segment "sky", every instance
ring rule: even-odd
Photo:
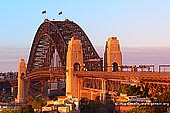
[[[127,65],[136,64],[170,64],[170,31],[169,33],[170,25],[170,1],[168,0],[160,1],[162,0],[94,0],[38,0],[31,0],[27,1],[19,0],[5,0],[0,2],[0,71],[4,72],[7,71],[17,71],[17,66],[20,58],[25,58],[26,62],[29,56],[30,49],[36,32],[38,28],[44,20],[44,18],[48,18],[50,20],[65,20],[66,18],[73,21],[79,25],[85,32],[100,55],[102,58],[105,44],[109,36],[110,37],[115,36],[119,39],[123,56],[123,64],[129,64]],[[44,10],[48,11],[44,16],[41,12]],[[61,11],[64,13],[61,15],[57,15]]]

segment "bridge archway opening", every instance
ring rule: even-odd
[[[80,71],[80,64],[76,62],[74,65],[74,71]]]
[[[112,72],[117,72],[118,70],[118,65],[115,61],[112,65]]]
[[[24,77],[24,73],[22,71],[20,78],[23,79]]]
[[[40,68],[52,66],[52,67],[56,67],[61,66],[61,60],[57,49],[54,42],[50,36],[45,34],[46,35],[44,35],[41,37],[39,39],[37,43],[37,48],[33,51],[35,51],[34,58],[34,64],[33,62],[34,69],[38,69]]]

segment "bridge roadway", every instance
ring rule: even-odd
[[[27,73],[27,74],[24,78],[25,80],[34,79],[40,79],[38,80],[42,79],[46,79],[47,77],[47,79],[51,77],[63,79],[65,79],[66,71],[65,72],[65,67],[52,67],[48,68],[50,67],[46,67],[41,69],[36,69],[31,72],[32,73]]]
[[[166,86],[167,88],[170,87],[170,72],[125,72],[124,71],[120,72],[115,72],[97,71],[74,71],[73,74],[77,77],[83,80],[83,90],[79,92],[82,92],[81,96],[82,95],[87,95],[89,90],[93,92],[93,94],[99,95],[97,94],[103,92],[103,81],[106,81],[106,90],[112,92],[117,91],[122,84],[119,83],[128,83],[133,84],[133,81],[137,81],[137,83],[146,84],[148,83],[152,85],[153,84],[155,84],[154,87],[156,87],[159,85],[162,87]],[[30,72],[32,73],[27,73],[27,74],[24,78],[24,80],[28,81],[28,90],[27,92],[30,92],[36,95],[37,94],[39,94],[43,91],[41,90],[39,91],[38,89],[42,89],[45,91],[46,88],[45,83],[44,81],[49,80],[54,78],[57,79],[64,79],[66,78],[66,74],[65,67],[52,67],[48,68],[45,68],[32,71]],[[17,82],[16,78],[13,82],[17,83]],[[97,91],[99,93],[94,93]],[[27,94],[30,95],[29,93]],[[30,80],[30,84],[29,82]],[[90,85],[89,83],[90,81]]]
[[[115,72],[97,71],[74,71],[74,75],[78,77],[79,78],[96,78],[100,79],[120,81],[123,80],[138,80],[146,82],[161,84],[165,84],[170,85],[170,72],[132,72],[126,71],[128,72],[123,71],[119,72]],[[27,74],[24,78],[25,80],[32,79],[40,79],[38,80],[45,79],[49,79],[50,77],[64,79],[66,78],[66,74],[65,67],[48,67],[44,68],[32,71],[31,73],[27,73]]]
[[[170,85],[170,72],[112,72],[96,71],[76,71],[75,70],[74,75],[80,78],[84,77],[93,78],[99,78],[107,80],[116,80],[114,81],[119,80],[117,81],[126,80],[139,80],[144,82],[160,84],[165,84]]]

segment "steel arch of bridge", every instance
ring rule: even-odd
[[[79,72],[76,76],[82,78],[83,78],[82,73],[85,77],[85,71],[88,76],[87,77],[87,78],[91,76],[87,73],[93,74],[95,73],[98,78],[102,78],[104,76],[104,72],[88,72],[91,71],[98,71],[103,69],[103,62],[102,60],[97,53],[86,34],[85,33],[77,24],[72,21],[70,21],[67,19],[64,21],[51,21],[46,19],[40,26],[37,31],[34,38],[32,45],[28,62],[27,67],[27,75],[24,80],[27,80],[28,88],[28,93],[30,93],[30,91],[34,91],[33,92],[39,91],[40,94],[41,92],[42,85],[43,86],[45,90],[46,84],[45,82],[51,77],[52,74],[52,77],[60,78],[65,78],[65,69],[62,68],[66,66],[66,57],[68,42],[71,38],[71,37],[75,36],[81,39],[83,52],[83,69],[83,73]],[[169,73],[164,73],[166,74],[159,73],[142,72],[143,75],[145,75],[142,80],[149,83],[154,84],[158,84],[169,85],[170,75]],[[89,79],[86,79],[87,83],[84,84],[85,88],[86,87],[90,86],[90,88],[93,87],[98,89],[102,89],[101,85],[102,85],[100,80]],[[117,89],[118,87],[115,87],[111,86],[111,84],[117,84],[118,83],[107,80],[109,81],[105,83],[108,85],[108,90],[113,89]],[[130,72],[129,74],[127,71],[125,75],[129,75],[133,77],[137,76],[137,75],[141,77],[140,73],[134,72]],[[120,72],[114,76],[111,73],[109,77],[121,77],[122,77]],[[162,68],[167,67],[163,65],[162,64],[159,68],[159,72],[160,72]],[[131,69],[131,67],[126,66],[123,68]],[[144,66],[138,66],[143,69],[143,68],[147,68]],[[86,84],[89,82],[87,81],[92,81],[91,84]],[[33,95],[38,95],[38,93],[36,93]],[[154,76],[158,74],[158,77]],[[149,77],[145,76],[149,74]],[[123,78],[128,76],[123,76]],[[150,75],[153,75],[151,78]],[[106,72],[106,74],[110,74],[108,73]],[[57,55],[58,57],[54,56]],[[166,77],[163,79],[161,78]],[[119,82],[121,81],[120,79]],[[153,71],[154,72],[154,68]]]
[[[27,73],[29,73],[34,70],[46,67],[53,67],[56,62],[59,64],[56,66],[66,66],[66,57],[68,42],[71,38],[71,37],[75,36],[81,39],[82,44],[83,54],[84,68],[85,66],[88,71],[95,70],[93,66],[100,67],[100,69],[101,71],[103,66],[103,62],[102,58],[100,58],[89,39],[85,33],[77,24],[72,21],[70,21],[67,19],[64,21],[52,21],[45,19],[43,23],[41,24],[36,33],[32,45],[28,62],[27,67]],[[58,61],[55,62],[53,61],[55,52],[57,52],[59,59],[58,57]]]
[[[74,22],[67,19],[64,21],[51,21],[47,19],[44,20],[44,21],[39,27],[35,35],[32,45],[27,65],[27,73],[25,79],[27,82],[27,87],[26,96],[30,95],[34,96],[41,95],[46,89],[47,88],[46,83],[47,80],[57,78],[61,79],[65,78],[66,68],[65,70],[66,62],[66,57],[68,46],[67,48],[69,40],[74,36],[78,37],[81,40],[83,53],[83,66],[87,71],[91,71],[98,70],[102,71],[103,67],[103,59],[99,57],[98,53],[97,53],[89,39],[85,33],[80,26],[75,23]]]

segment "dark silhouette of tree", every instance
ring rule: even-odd
[[[118,92],[126,94],[129,96],[133,96],[140,95],[142,94],[140,90],[141,87],[139,86],[133,85],[135,86],[131,85],[127,85],[127,86],[122,87],[122,89]]]
[[[19,112],[22,113],[33,113],[34,111],[34,110],[31,105],[24,105],[20,108]]]
[[[89,99],[88,101],[88,99],[84,97],[85,98],[81,98],[79,104],[80,112],[83,113],[87,110],[88,104]]]
[[[42,106],[45,106],[46,104],[46,99],[42,98],[43,99],[37,98],[35,98],[32,104],[32,106],[34,109],[38,109],[39,112],[43,111],[42,110]]]
[[[155,113],[155,112],[151,110],[150,106],[139,106],[141,107],[132,108],[134,109],[124,112],[127,113]],[[157,112],[160,113],[162,112]]]
[[[100,96],[97,96],[95,100],[90,100],[86,98],[81,98],[79,106],[80,108],[80,112],[83,113],[114,113],[115,109],[114,110],[115,106],[112,100],[111,99],[111,95],[107,93],[105,95],[105,102],[100,101]]]
[[[114,113],[115,109],[115,105],[111,97],[111,94],[107,93],[104,95],[106,96],[105,101],[105,109],[106,113]]]
[[[155,106],[155,112],[158,113],[162,113],[167,112],[168,107],[170,107],[170,91],[169,90],[165,92],[158,96],[158,97],[156,101],[158,103],[163,104],[159,106]]]

